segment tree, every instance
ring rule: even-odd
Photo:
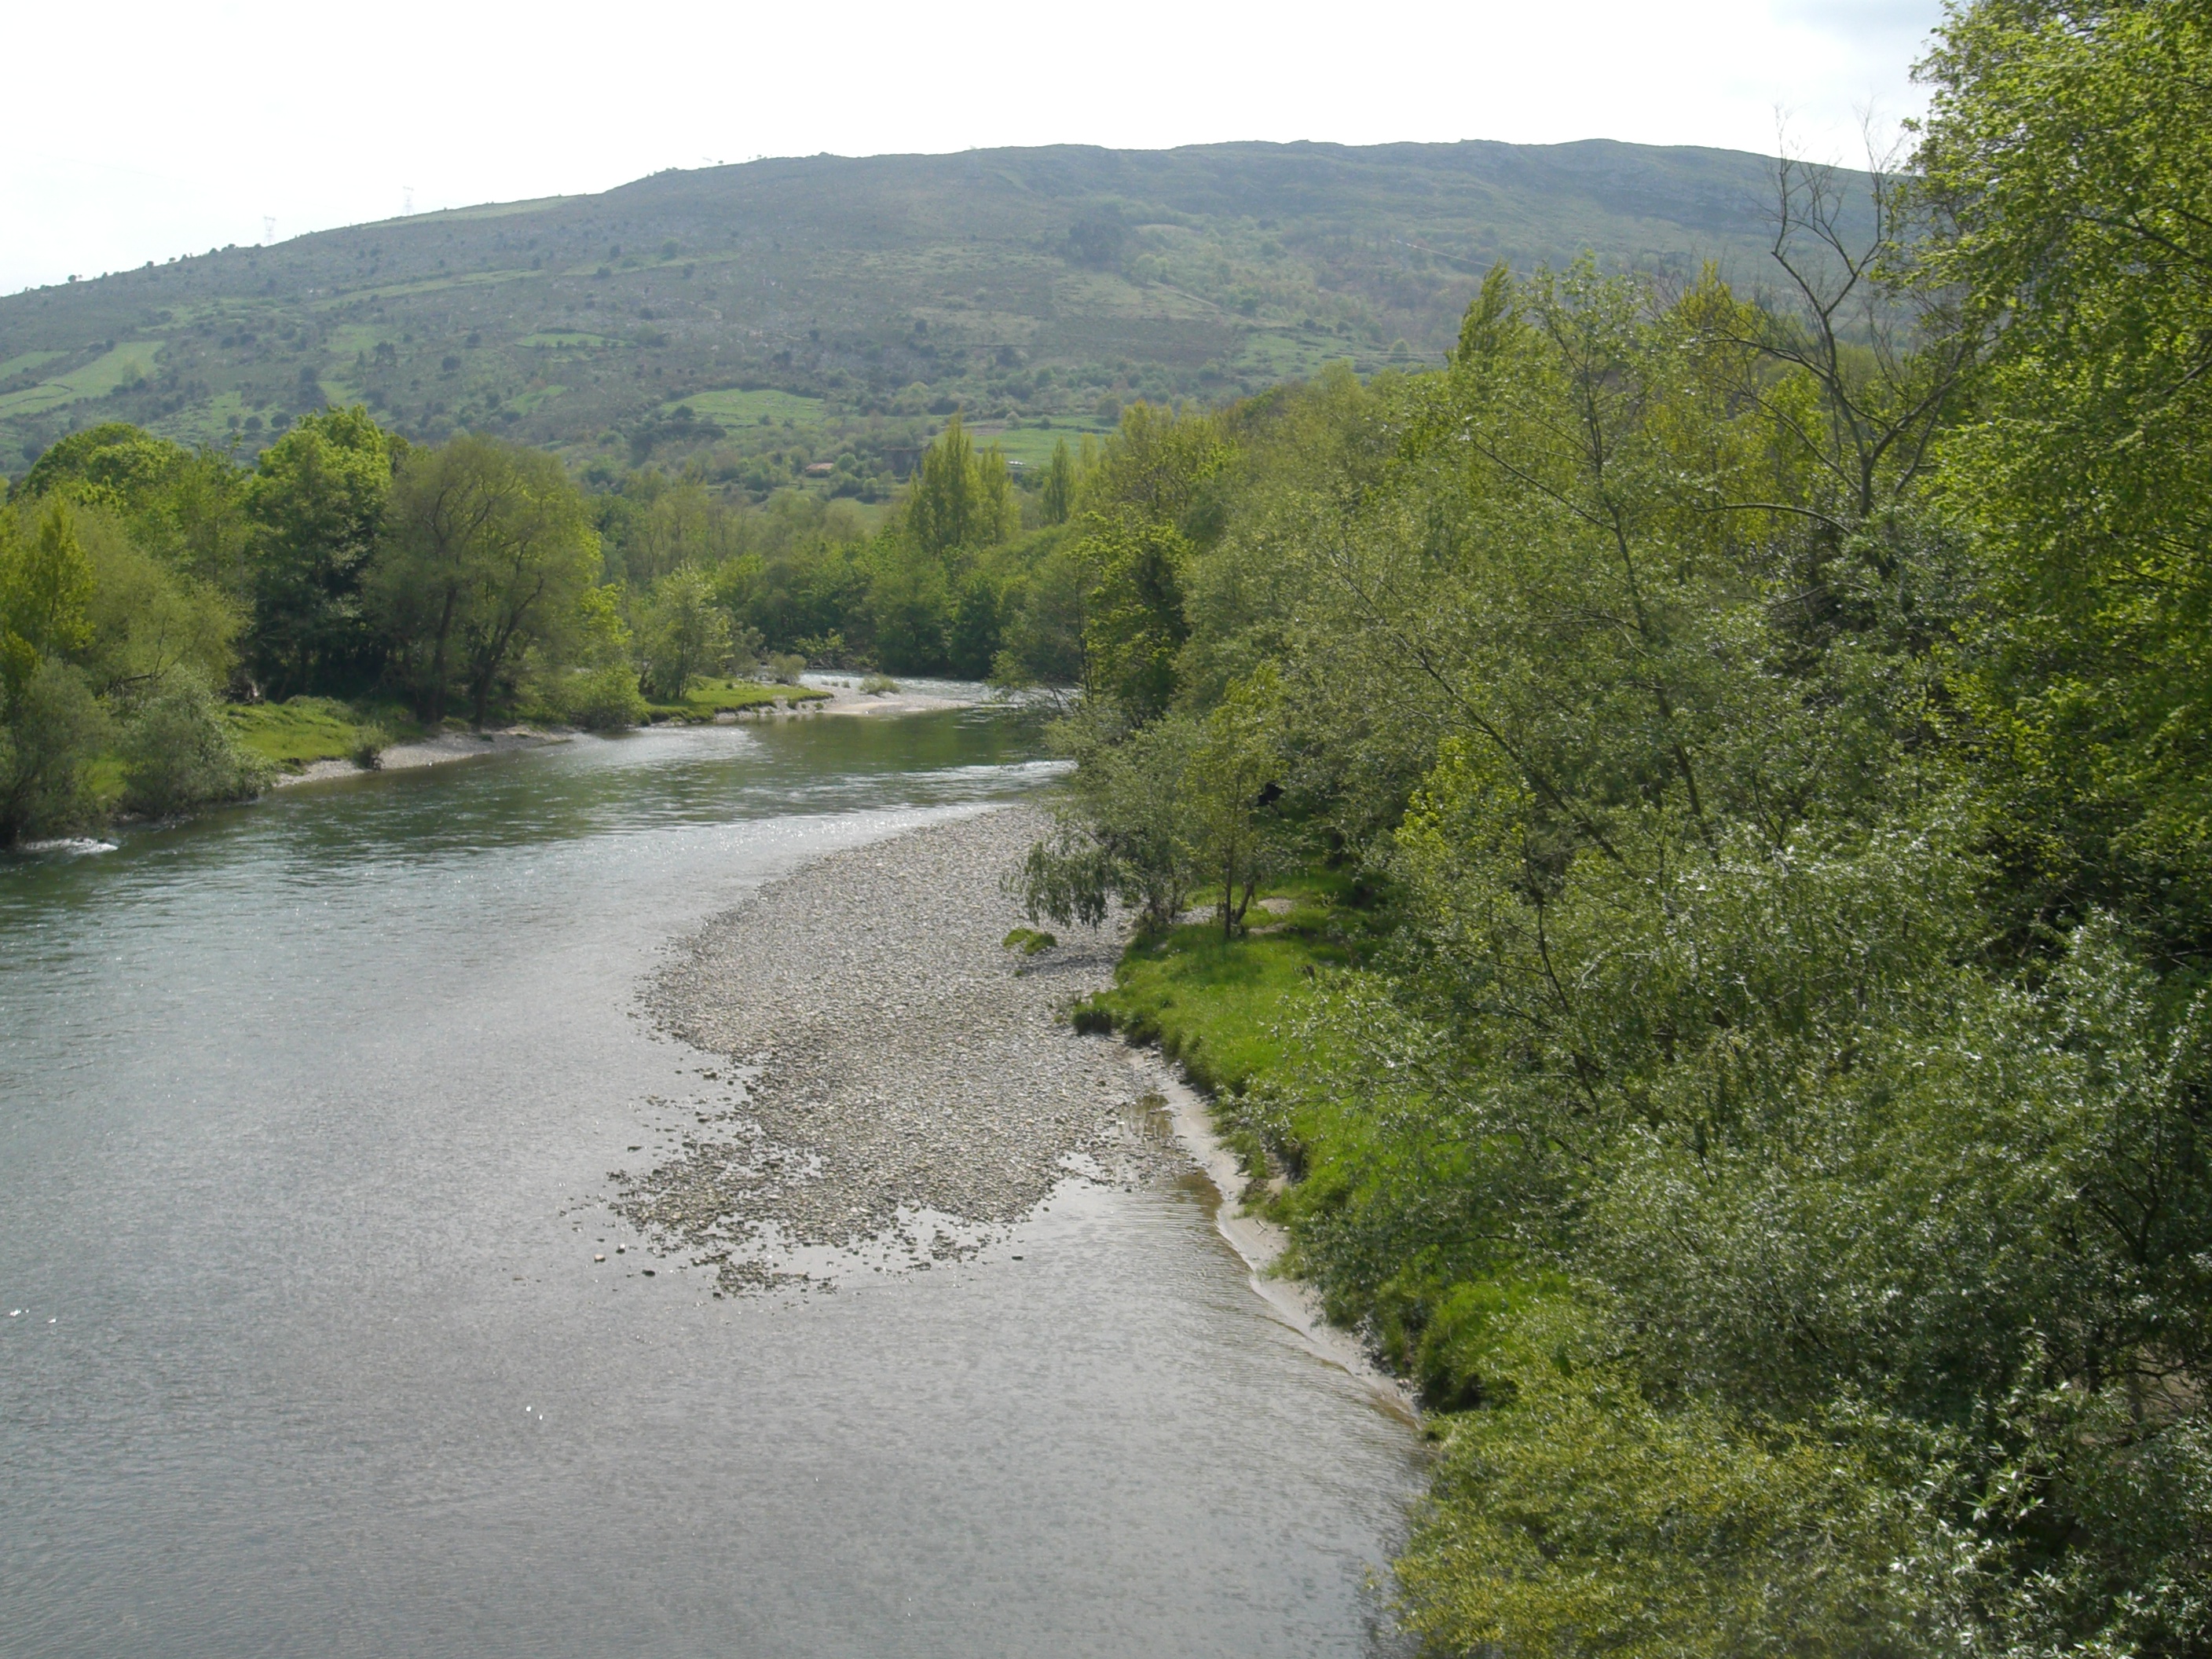
[[[53,501],[37,515],[35,530],[28,527],[24,512],[0,514],[0,690],[9,702],[21,696],[43,665],[82,650],[93,639],[90,608],[94,589],[94,570],[77,535],[76,516],[62,501]]]
[[[1019,531],[1019,510],[1004,458],[994,447],[975,453],[957,413],[923,456],[907,503],[905,518],[908,532],[918,547],[938,556],[1002,543]]]
[[[244,749],[224,720],[221,707],[205,683],[188,670],[170,674],[156,690],[143,698],[124,729],[120,748],[124,770],[123,806],[133,812],[162,816],[212,803],[250,799],[267,787],[270,769]]]
[[[392,489],[391,529],[367,584],[370,599],[427,724],[439,724],[454,692],[466,695],[475,723],[484,723],[493,696],[532,646],[552,641],[576,616],[580,599],[599,572],[599,545],[584,501],[555,458],[494,439],[463,434],[440,448],[411,451],[404,458]]]
[[[1042,494],[1042,515],[1047,525],[1065,524],[1074,510],[1077,482],[1076,469],[1064,438],[1057,440]]]
[[[649,694],[662,702],[680,702],[697,678],[726,667],[732,647],[729,614],[719,605],[712,580],[699,566],[687,563],[676,568],[656,586],[643,619],[643,683]]]
[[[106,714],[75,666],[55,658],[43,659],[9,697],[0,723],[0,845],[12,845],[23,837],[65,832],[93,820],[99,807],[92,789],[91,768],[110,730]]]
[[[94,815],[89,769],[107,730],[106,719],[79,668],[68,659],[92,641],[93,570],[76,533],[76,517],[64,500],[53,500],[34,514],[26,507],[0,513],[0,845],[10,845],[23,836],[70,830]]]
[[[1191,866],[1218,895],[1216,908],[1225,943],[1243,922],[1259,884],[1293,861],[1297,848],[1274,806],[1283,793],[1279,781],[1283,771],[1269,706],[1279,690],[1272,667],[1252,684],[1242,685],[1206,716],[1190,738],[1178,802],[1182,809],[1176,830]]]
[[[1988,582],[1972,671],[1960,683],[1988,745],[1989,823],[2022,890],[2025,927],[2062,925],[2101,902],[2156,921],[2170,949],[2203,959],[2212,953],[2212,884],[2201,852],[2212,835],[2212,476],[2203,461],[2212,436],[2212,19],[2186,0],[1981,0],[1954,13],[1925,70],[1935,95],[1917,161],[1934,234],[1917,275],[1995,337],[1979,417],[1948,434],[1942,447],[1945,501],[1970,533]]]
[[[376,548],[391,491],[396,443],[360,405],[307,416],[263,453],[246,495],[255,528],[253,668],[268,690],[277,696],[359,688],[373,678],[380,668],[382,641],[365,607],[362,584]]]

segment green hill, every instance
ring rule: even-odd
[[[304,409],[358,398],[412,437],[485,428],[564,449],[574,461],[720,452],[736,478],[745,456],[781,442],[784,470],[842,448],[890,465],[955,406],[1018,457],[1046,453],[1060,431],[1105,427],[1130,398],[1224,398],[1346,357],[1363,370],[1439,355],[1480,272],[1500,258],[1524,268],[1577,257],[1688,274],[1707,258],[1746,277],[1761,270],[1773,162],[1748,154],[1593,142],[1558,146],[1231,144],[1146,153],[1070,147],[853,160],[826,156],[660,173],[607,192],[428,214],[206,255],[0,299],[0,465],[95,421],[124,418],[183,441],[258,446]]]

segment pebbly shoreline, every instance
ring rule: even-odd
[[[1110,983],[1121,931],[1077,929],[1056,948],[1027,958],[1000,944],[1025,918],[1000,884],[1048,822],[1035,807],[1011,807],[933,826],[823,858],[758,891],[679,945],[645,994],[649,1011],[663,1030],[724,1061],[714,1080],[741,1084],[740,1098],[701,1112],[675,1157],[642,1173],[619,1172],[614,1207],[665,1249],[714,1265],[724,1291],[836,1278],[855,1261],[910,1269],[969,1255],[1073,1176],[1120,1183],[1189,1165],[1117,1044],[1077,1035],[1059,1015],[1070,1000]]]

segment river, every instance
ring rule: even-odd
[[[1046,772],[1019,723],[983,709],[641,733],[283,791],[264,802],[115,837],[113,850],[0,860],[0,1652],[28,1656],[1344,1656],[1395,1650],[1375,1586],[1420,1475],[1413,1431],[1273,1317],[1213,1228],[1211,1190],[1195,1179],[1068,1191],[979,1260],[818,1293],[716,1298],[704,1273],[613,1274],[590,1259],[635,1239],[605,1209],[610,1182],[699,1063],[643,1018],[638,992],[667,943],[808,856],[1036,790]]]

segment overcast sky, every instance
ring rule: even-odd
[[[394,0],[372,8],[114,0],[100,7],[29,6],[10,20],[11,87],[0,106],[0,293],[243,243],[401,214],[481,202],[594,191],[665,167],[827,151],[858,155],[1072,142],[1146,148],[1234,139],[1564,141],[1593,137],[1773,151],[1780,112],[1795,148],[1826,160],[1860,160],[1859,114],[1870,107],[1887,127],[1920,107],[1908,74],[1941,10],[1940,0],[1465,0],[1454,4],[1227,5],[1214,0],[1137,0],[1080,8],[702,3],[486,5]]]

